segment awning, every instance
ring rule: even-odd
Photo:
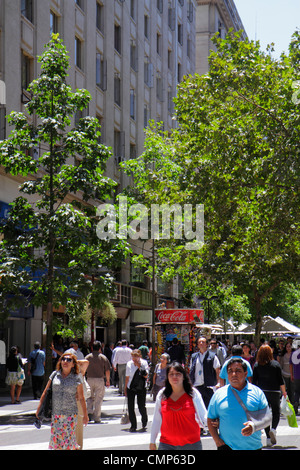
[[[262,321],[262,325],[261,334],[285,334],[289,333],[296,334],[300,333],[300,328],[296,327],[296,326],[291,324],[279,317],[274,318],[270,316],[265,316]],[[255,332],[256,323],[255,322],[240,330],[240,334],[254,334]]]

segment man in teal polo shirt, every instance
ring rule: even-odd
[[[211,399],[208,410],[208,417],[207,421],[209,431],[215,442],[218,450],[258,450],[262,448],[261,434],[260,430],[267,426],[270,418],[267,399],[261,389],[247,381],[247,367],[243,359],[233,358],[228,362],[227,369],[229,384],[217,390]],[[234,393],[233,388],[235,390],[249,411],[265,410],[266,413],[259,425],[247,419],[246,413],[237,399]],[[215,420],[218,420],[218,427]]]

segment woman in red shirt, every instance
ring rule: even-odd
[[[207,412],[200,393],[193,387],[185,370],[180,363],[172,363],[167,367],[166,383],[165,388],[160,391],[157,397],[151,432],[151,437],[150,450],[156,450],[156,446],[155,441],[159,432],[161,433],[159,446],[158,450],[202,450],[202,445],[200,438],[200,427],[206,427]]]

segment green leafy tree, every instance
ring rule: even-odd
[[[151,203],[156,202],[204,204],[205,218],[205,242],[202,248],[196,251],[186,251],[182,240],[163,242],[161,258],[166,272],[169,266],[183,277],[189,290],[197,294],[207,285],[224,288],[234,288],[237,295],[247,295],[256,316],[256,341],[259,337],[262,323],[262,304],[274,290],[284,282],[299,282],[299,261],[300,257],[299,226],[300,179],[299,158],[300,117],[298,100],[299,86],[300,34],[294,33],[288,55],[283,54],[277,61],[270,54],[261,51],[258,42],[242,41],[239,34],[230,32],[224,41],[215,36],[216,52],[211,53],[209,59],[210,71],[207,75],[188,77],[179,86],[176,102],[176,115],[179,127],[170,136],[162,135],[158,129],[150,129],[145,152],[138,160],[126,163],[126,171],[134,175],[135,187],[130,191],[137,199]]]
[[[47,306],[47,371],[51,370],[50,345],[52,341],[53,308],[63,305],[73,318],[85,311],[87,298],[92,309],[101,308],[114,290],[112,270],[124,260],[128,252],[127,242],[116,240],[99,240],[95,232],[98,220],[94,199],[104,201],[112,196],[115,185],[114,181],[105,176],[106,163],[111,154],[110,150],[99,142],[99,123],[96,118],[88,117],[80,119],[76,127],[71,127],[73,115],[87,108],[91,96],[87,90],[73,91],[67,83],[69,60],[66,50],[58,35],[54,35],[40,58],[41,74],[29,87],[32,98],[26,106],[28,115],[22,113],[12,112],[8,119],[13,128],[11,135],[0,144],[0,163],[8,174],[22,176],[24,182],[19,186],[20,195],[11,205],[8,219],[3,227],[4,239],[0,245],[1,267],[2,272],[0,296],[3,312],[7,314],[10,308],[17,303],[30,302],[37,306]],[[33,152],[38,148],[39,154]]]

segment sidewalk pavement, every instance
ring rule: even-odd
[[[10,392],[9,387],[0,387],[0,425],[1,423],[1,418],[6,417],[18,416],[22,415],[30,415],[34,416],[36,410],[39,402],[39,400],[34,400],[32,390],[30,386],[23,386],[20,398],[21,404],[11,404]]]

